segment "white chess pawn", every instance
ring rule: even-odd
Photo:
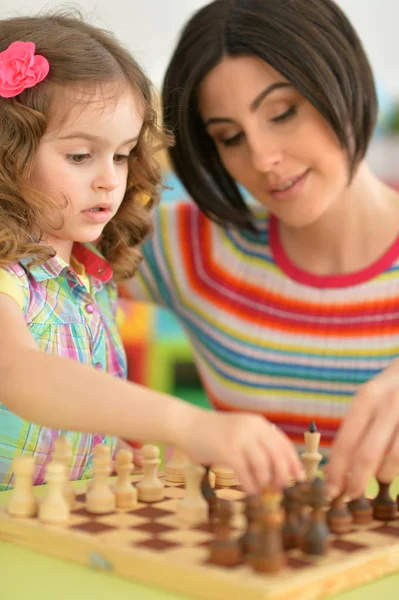
[[[320,462],[323,457],[318,451],[320,440],[320,432],[318,432],[314,422],[312,422],[308,431],[304,433],[306,451],[300,455],[303,463],[306,474],[307,481],[312,481],[317,475]]]
[[[52,462],[47,466],[46,475],[46,480],[48,483],[48,489],[47,494],[39,506],[39,521],[54,524],[68,523],[70,511],[68,503],[64,496],[63,489],[66,479],[66,474],[64,465],[57,462]]]
[[[173,455],[170,461],[166,464],[165,473],[165,481],[171,483],[184,483],[185,480],[184,469],[188,464],[188,460],[186,455],[182,451],[177,448],[174,448]]]
[[[122,449],[117,452],[116,456],[115,467],[118,477],[114,487],[115,498],[116,502],[116,508],[123,509],[129,509],[134,508],[137,504],[137,491],[133,486],[130,480],[130,476],[134,468],[133,461],[133,453],[126,449]]]
[[[215,485],[222,487],[233,487],[239,485],[239,482],[233,470],[230,468],[222,466],[212,466],[211,470],[215,475]]]
[[[92,459],[93,467],[93,479],[89,490],[86,494],[86,498],[85,507],[88,512],[95,514],[105,514],[115,511],[116,505],[115,495],[109,485],[108,479],[112,470],[110,457],[105,454],[95,454]]]
[[[202,494],[201,485],[205,470],[203,466],[192,464],[190,463],[185,469],[186,487],[184,496],[180,502],[177,513],[179,520],[186,525],[194,525],[208,520],[209,506]]]
[[[92,461],[96,456],[100,455],[106,457],[109,462],[111,466],[111,474],[112,472],[112,463],[111,452],[110,447],[105,444],[96,444],[93,449],[92,454]],[[86,492],[88,492],[91,488],[92,484],[92,480],[90,480],[89,482],[88,480]]]
[[[63,488],[63,492],[66,499],[71,510],[74,508],[76,500],[76,492],[69,478],[71,459],[72,461],[72,453],[70,440],[68,438],[65,434],[60,434],[54,444],[54,450],[52,454],[52,458],[53,462],[58,462],[64,465],[66,473],[66,480]]]
[[[143,462],[143,479],[137,483],[136,487],[138,494],[138,500],[142,502],[157,502],[164,499],[164,484],[158,477],[158,466],[160,462],[159,457],[159,447],[148,444],[143,446],[142,450]]]
[[[13,459],[14,477],[13,490],[7,507],[8,513],[14,517],[31,517],[36,515],[37,511],[37,501],[33,493],[33,477],[35,465],[34,457],[30,456],[20,456]]]

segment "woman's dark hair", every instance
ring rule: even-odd
[[[349,176],[352,177],[359,163],[365,155],[375,123],[377,108],[375,85],[371,69],[359,38],[345,15],[332,0],[214,0],[195,14],[184,28],[166,73],[163,92],[164,124],[176,137],[175,146],[169,150],[173,166],[179,178],[200,209],[213,220],[225,225],[230,224],[252,228],[251,213],[242,196],[236,183],[225,170],[213,141],[207,133],[198,111],[197,92],[202,79],[226,56],[258,56],[281,74],[314,106],[330,125],[348,156]]]

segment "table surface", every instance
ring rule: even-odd
[[[0,541],[0,582],[1,596],[8,600],[21,600],[25,598],[32,600],[54,600],[54,592],[57,600],[65,600],[89,598],[94,597],[98,600],[192,600],[187,596],[173,593],[160,589],[121,579],[117,576],[98,571],[61,559],[45,555],[13,544]],[[379,597],[385,600],[397,600],[399,593],[399,573],[335,596],[333,600],[374,600]],[[0,492],[0,504],[5,506],[11,492]],[[392,495],[399,494],[399,478],[391,487]],[[34,491],[39,496],[43,494],[46,486],[38,486]],[[376,488],[375,483],[371,483],[368,492],[373,496]],[[86,482],[76,482],[77,490],[85,488]]]

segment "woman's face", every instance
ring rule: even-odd
[[[302,227],[316,221],[338,201],[348,183],[348,167],[346,154],[341,147],[335,134],[322,116],[284,77],[259,58],[253,56],[225,57],[203,80],[199,89],[199,110],[208,132],[215,142],[220,158],[229,174],[255,198],[286,224],[295,227]]]

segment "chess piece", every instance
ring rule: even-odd
[[[326,515],[327,524],[331,532],[335,534],[343,534],[351,531],[353,524],[353,517],[344,499],[344,495],[340,495],[332,501],[331,506]]]
[[[352,515],[353,519],[353,523],[356,525],[364,525],[368,524],[372,521],[373,509],[371,502],[363,496],[362,496],[348,503],[348,507]]]
[[[328,545],[329,531],[325,521],[324,507],[326,502],[324,489],[326,484],[319,478],[315,478],[310,485],[308,497],[308,503],[312,509],[310,521],[306,528],[300,541],[300,547],[305,553],[313,555],[324,555],[327,551]]]
[[[216,531],[215,538],[209,543],[210,557],[210,562],[220,566],[234,566],[240,564],[242,557],[241,545],[239,540],[231,537],[231,519],[233,514],[229,501],[223,500],[219,502],[218,514],[216,524]]]
[[[229,468],[221,466],[212,466],[211,469],[215,476],[215,486],[220,487],[234,487],[240,484],[233,470]]]
[[[209,467],[205,467],[205,471],[203,477],[202,476],[201,489],[202,495],[206,501],[208,505],[208,515],[212,521],[218,508],[218,499],[216,494],[210,483],[209,479],[210,467]]]
[[[130,480],[130,476],[134,468],[133,461],[133,453],[126,449],[120,449],[116,454],[115,468],[118,476],[113,490],[115,495],[116,508],[121,509],[129,509],[134,508],[137,504],[137,491],[133,486]]]
[[[111,466],[111,471],[110,471],[112,474],[112,463],[111,452],[110,447],[105,444],[97,444],[93,447],[91,459],[93,461],[95,457],[99,455],[103,456],[107,458]],[[89,492],[91,488],[92,484],[92,480],[88,481],[88,482],[86,491]]]
[[[307,480],[312,481],[317,476],[319,464],[323,456],[318,451],[320,440],[320,435],[313,420],[310,425],[309,430],[304,433],[305,446],[306,450],[301,456],[305,471]]]
[[[7,508],[8,512],[11,516],[25,518],[35,516],[37,512],[37,502],[33,492],[33,477],[35,465],[34,457],[30,456],[21,456],[14,458],[13,463],[14,475],[13,488]]]
[[[57,462],[64,465],[66,476],[66,480],[63,488],[63,492],[71,511],[74,508],[76,500],[76,492],[69,478],[69,474],[72,457],[72,452],[70,440],[68,438],[65,434],[60,434],[54,442],[54,449],[52,455],[52,461]]]
[[[311,509],[308,503],[308,499],[310,487],[310,481],[303,481],[298,483],[293,487],[295,487],[298,504],[296,510],[300,535],[301,536],[303,532],[306,528],[309,523],[311,514]]]
[[[57,462],[52,462],[47,466],[46,475],[46,480],[48,484],[48,489],[47,494],[39,506],[39,521],[52,524],[63,524],[68,522],[70,511],[69,504],[64,494],[66,478],[66,472],[64,464]]]
[[[246,506],[245,511],[247,519],[247,527],[246,531],[240,540],[243,556],[250,556],[256,553],[259,545],[261,528],[260,516],[263,509],[263,504],[260,496],[257,495],[247,497],[245,502]]]
[[[208,473],[208,478],[210,486],[214,489],[216,485],[216,476],[214,472],[209,468]]]
[[[258,547],[254,554],[249,556],[249,561],[255,571],[263,573],[276,573],[280,571],[285,564],[285,557],[283,549],[283,540],[282,531],[284,520],[284,512],[281,506],[281,494],[268,491],[262,495],[263,507],[260,516],[261,529]]]
[[[142,502],[146,502],[150,503],[162,501],[164,498],[164,485],[158,476],[158,466],[160,462],[159,456],[160,452],[158,446],[147,444],[142,447],[143,465],[143,479],[137,483],[136,487],[138,495],[138,500]]]
[[[111,489],[108,480],[112,470],[112,464],[109,454],[97,452],[93,457],[92,461],[93,475],[93,479],[90,488],[86,494],[86,500],[85,507],[88,512],[95,514],[104,514],[114,512],[116,507],[115,495]]]
[[[396,519],[397,513],[397,506],[396,502],[392,499],[389,492],[390,484],[381,482],[377,480],[379,487],[379,491],[377,496],[373,502],[373,518],[376,520],[387,521],[391,521]]]
[[[284,495],[283,506],[285,510],[285,520],[282,533],[283,533],[283,544],[284,550],[288,550],[296,548],[298,545],[303,523],[300,518],[300,514],[299,510],[300,506],[299,493],[299,489],[295,486],[284,489]]]
[[[178,517],[181,522],[191,526],[207,521],[209,510],[208,503],[202,495],[201,486],[205,472],[205,468],[199,465],[189,463],[185,468],[186,487],[184,496],[179,503],[178,512]]]
[[[187,456],[180,450],[174,447],[173,455],[170,461],[166,464],[165,473],[165,481],[171,483],[184,483],[185,479],[184,470],[188,463]]]

